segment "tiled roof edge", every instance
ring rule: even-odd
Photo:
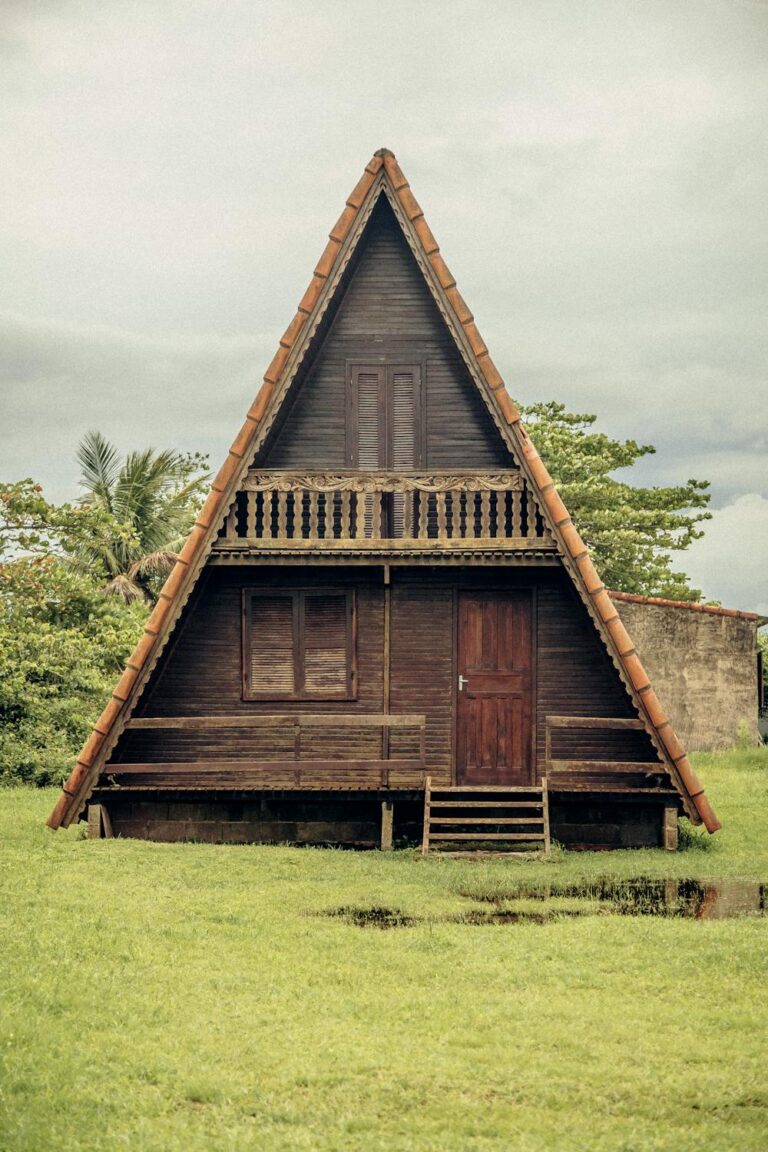
[[[768,618],[755,613],[706,604],[633,594],[619,591],[609,590],[609,595],[613,600],[654,606],[686,609],[694,612],[739,619],[758,623],[768,621]]]

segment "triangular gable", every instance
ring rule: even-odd
[[[562,560],[680,794],[688,817],[714,831],[721,827],[656,695],[635,649],[546,468],[523,427],[519,411],[509,395],[450,272],[420,208],[393,154],[384,148],[375,154],[352,192],[317,265],[311,281],[265,375],[263,384],[227,457],[185,545],[158,598],[158,602],[108,704],[87,741],[48,821],[49,827],[67,826],[80,814],[106,760],[123,729],[191,593],[255,453],[264,442],[290,392],[293,381],[333,299],[366,224],[381,194],[386,196],[427,285],[488,410],[528,481],[559,549]]]

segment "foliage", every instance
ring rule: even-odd
[[[724,825],[709,851],[630,850],[607,853],[566,853],[558,862],[415,860],[415,854],[83,840],[78,827],[52,834],[42,824],[57,795],[24,788],[6,792],[0,805],[0,905],[10,925],[0,957],[0,1146],[5,1150],[216,1152],[257,1148],[262,1152],[430,1152],[559,1152],[570,1148],[598,1152],[745,1152],[765,1148],[768,947],[766,918],[700,921],[605,915],[488,928],[447,922],[445,918],[478,906],[459,893],[493,880],[573,882],[604,876],[768,878],[768,753],[755,750],[696,761]],[[344,904],[398,908],[424,922],[392,931],[361,929],[315,913]]]
[[[617,441],[593,429],[595,415],[570,413],[561,403],[549,402],[521,408],[529,432],[593,558],[602,579],[607,587],[626,592],[688,600],[700,600],[701,592],[689,586],[688,577],[672,568],[672,553],[682,551],[703,534],[699,526],[712,515],[704,510],[709,500],[708,481],[689,480],[680,486],[643,488],[615,479],[613,472],[631,467],[637,460],[656,451],[651,445],[640,445],[633,440]]]
[[[122,461],[115,447],[94,430],[85,436],[77,452],[82,471],[80,484],[86,490],[82,502],[103,511],[121,527],[111,538],[84,542],[79,551],[80,558],[106,582],[106,591],[129,601],[141,598],[151,599],[175,562],[177,554],[190,530],[211,478],[206,470],[207,458],[199,454],[183,454],[170,450],[158,451],[151,449],[131,452]]]
[[[39,486],[28,480],[0,487],[0,781],[44,784],[61,781],[69,772],[76,755],[108,697],[115,678],[137,640],[147,610],[143,603],[130,606],[105,596],[95,577],[71,561],[89,542],[118,538],[123,530],[104,509],[47,503]]]
[[[768,700],[768,631],[759,631],[757,634],[757,640],[758,646],[763,655],[763,698]]]

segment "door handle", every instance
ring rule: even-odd
[[[458,678],[458,689],[461,693],[468,682],[469,680],[460,674]]]

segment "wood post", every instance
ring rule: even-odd
[[[672,851],[676,851],[678,847],[678,810],[676,805],[665,805],[663,810],[662,829],[662,845],[665,850]]]
[[[89,839],[113,838],[113,831],[110,819],[106,807],[100,804],[89,804],[87,810],[87,835]]]
[[[393,800],[389,798],[382,799],[381,814],[381,851],[391,851],[393,847],[393,826],[394,804]]]

